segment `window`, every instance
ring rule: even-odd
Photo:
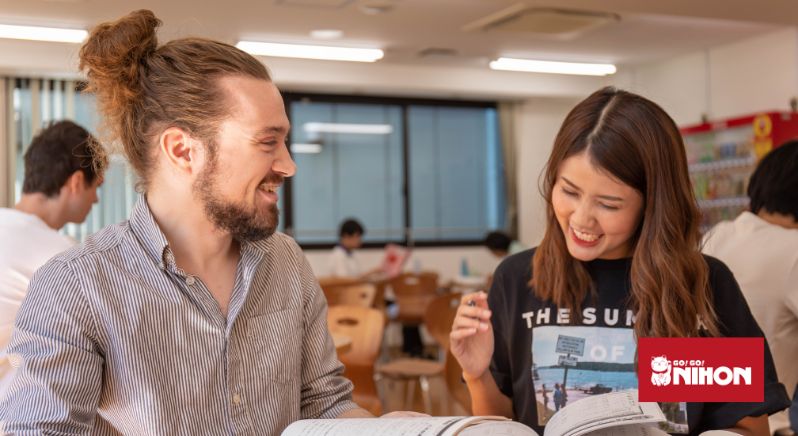
[[[411,236],[415,241],[445,241],[482,240],[486,232],[504,227],[504,185],[495,109],[453,107],[411,106],[407,109],[409,129]]]
[[[410,245],[449,245],[481,243],[487,231],[505,228],[504,172],[495,103],[295,94],[286,93],[286,108],[292,123],[290,146],[298,168],[297,174],[286,182],[281,195],[280,229],[289,232],[304,246],[328,246],[336,243],[339,223],[349,217],[357,218],[366,228],[365,242],[377,245],[392,242]],[[76,82],[44,79],[16,79],[12,95],[14,111],[13,134],[15,138],[13,153],[16,160],[15,188],[19,199],[24,171],[22,157],[35,132],[52,120],[72,119],[97,135],[99,123],[94,96],[76,91]],[[134,188],[135,176],[120,154],[112,155],[103,186],[99,191],[100,200],[83,224],[66,226],[62,231],[80,240],[103,227],[127,219],[137,196]]]
[[[82,84],[71,81],[40,79],[15,79],[11,97],[13,106],[13,136],[15,140],[12,145],[15,158],[14,201],[20,197],[24,173],[24,154],[36,131],[54,121],[65,119],[73,120],[97,136],[98,132],[99,122],[93,95],[80,92],[77,88]],[[99,202],[94,206],[83,224],[67,224],[61,232],[82,241],[87,236],[108,225],[127,220],[136,198],[134,188],[135,178],[134,173],[120,155],[112,155],[105,176],[104,183],[98,191]]]
[[[365,241],[403,241],[404,221],[402,187],[402,152],[403,148],[401,107],[394,105],[372,105],[299,101],[291,105],[290,117],[292,122],[291,148],[298,170],[296,175],[290,179],[292,194],[291,211],[293,234],[298,241],[328,244],[337,242],[337,229],[339,222],[348,217],[356,217],[367,227]]]
[[[366,229],[365,241],[374,243],[397,242],[412,245],[431,245],[481,243],[487,231],[504,228],[505,218],[504,173],[495,104],[286,94],[286,103],[292,124],[291,149],[298,168],[297,174],[287,182],[286,194],[288,201],[285,226],[302,245],[332,245],[337,239],[337,227],[342,220],[352,216],[362,222]]]

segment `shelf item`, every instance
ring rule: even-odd
[[[698,204],[702,211],[702,231],[706,231],[720,221],[732,219],[748,208],[747,188],[749,179],[760,159],[775,147],[791,139],[798,138],[798,113],[782,112],[768,112],[741,117],[715,121],[682,128],[691,179]]]

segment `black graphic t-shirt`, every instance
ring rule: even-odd
[[[631,259],[595,260],[585,264],[596,285],[596,293],[588,296],[582,305],[581,317],[573,317],[569,311],[538,299],[528,285],[532,276],[531,265],[534,249],[515,254],[504,260],[496,270],[488,301],[491,310],[495,341],[491,372],[500,390],[512,400],[515,419],[542,433],[546,423],[556,411],[585,396],[637,388],[635,365],[636,344],[633,334],[635,315],[628,307]],[[765,401],[761,403],[666,403],[661,406],[671,422],[669,432],[695,434],[711,429],[730,428],[743,417],[774,413],[787,407],[789,403],[784,387],[778,383],[770,352],[765,346]],[[732,274],[724,264],[716,259],[706,256],[710,271],[710,283],[722,335],[730,337],[763,337],[746,303]]]

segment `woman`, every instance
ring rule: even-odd
[[[688,174],[684,147],[677,126],[661,108],[640,96],[606,87],[581,102],[568,114],[558,134],[544,176],[544,193],[548,203],[546,233],[539,247],[507,258],[497,269],[489,297],[484,292],[465,297],[453,325],[451,346],[470,390],[474,414],[511,416],[542,433],[547,417],[537,415],[535,383],[560,383],[563,395],[573,401],[592,392],[575,386],[633,390],[638,386],[634,370],[637,337],[762,336],[729,270],[719,261],[699,254],[699,215]],[[767,415],[787,406],[786,392],[776,379],[770,354],[766,347],[765,403],[688,403],[680,430],[694,435],[709,429],[731,429],[743,434],[768,435]],[[569,373],[563,362],[593,362]],[[538,370],[540,381],[527,376],[534,365]]]

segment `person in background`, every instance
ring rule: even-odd
[[[464,296],[452,327],[450,349],[460,365],[471,396],[474,415],[501,415],[519,420],[542,434],[548,418],[537,414],[539,398],[529,368],[537,368],[541,383],[564,377],[560,371],[545,373],[544,367],[558,361],[559,354],[554,345],[561,335],[590,339],[590,347],[619,350],[620,355],[597,361],[634,363],[638,337],[763,337],[730,270],[720,261],[700,253],[700,214],[690,182],[684,145],[675,123],[658,105],[640,96],[608,86],[592,94],[569,111],[558,133],[543,176],[546,203],[546,231],[539,247],[507,257],[497,269],[491,291]],[[678,429],[695,435],[708,430],[727,429],[743,435],[769,435],[767,415],[784,409],[790,404],[784,387],[778,382],[770,351],[764,348],[764,401],[760,403],[686,403],[686,423],[679,422]],[[561,406],[579,399],[580,391],[563,384]],[[597,385],[601,379],[601,371],[588,371],[578,380],[581,385]],[[625,381],[626,389],[636,389],[637,381],[633,371]]]
[[[363,225],[357,220],[352,218],[348,218],[342,222],[339,228],[339,239],[338,244],[334,247],[329,259],[329,272],[330,276],[337,277],[351,278],[360,280],[364,280],[372,277],[380,271],[379,266],[364,273],[362,268],[354,252],[362,246],[362,238],[365,233]]]
[[[503,259],[509,255],[515,254],[526,249],[519,241],[513,240],[510,236],[503,232],[499,231],[492,231],[487,234],[485,238],[484,244],[494,256],[500,259]]]
[[[737,280],[754,317],[762,328],[767,338],[779,378],[789,393],[793,393],[798,383],[798,369],[794,364],[798,355],[798,141],[791,141],[773,150],[763,158],[751,176],[748,187],[750,210],[742,213],[733,221],[720,222],[705,235],[703,252],[716,257],[728,265]],[[771,429],[776,430],[790,426],[786,412],[770,416]]]
[[[484,241],[485,246],[494,256],[497,260],[502,260],[508,256],[522,251],[526,249],[521,243],[513,239],[503,231],[492,231],[487,234]],[[496,265],[494,264],[491,268],[485,279],[485,289],[490,289],[493,278],[493,271]]]
[[[73,246],[76,241],[58,231],[67,223],[82,223],[98,199],[97,190],[103,181],[103,173],[107,164],[107,159],[102,147],[88,131],[71,121],[59,121],[48,126],[35,136],[24,154],[24,177],[21,197],[13,208],[0,208],[0,306],[0,399],[4,396],[15,372],[5,352],[5,348],[10,340],[13,324],[34,272],[53,256]]]
[[[382,268],[378,266],[373,269],[363,273],[361,266],[355,255],[355,251],[362,246],[362,238],[365,233],[365,229],[359,221],[353,218],[348,218],[342,222],[339,228],[339,242],[332,251],[329,263],[329,274],[334,277],[349,278],[357,280],[377,280],[384,278]],[[423,341],[418,326],[408,326],[402,325],[402,351],[411,356],[423,356]],[[389,319],[395,319],[399,311],[399,307],[396,303],[393,291],[389,285],[385,292],[385,299],[386,311]]]
[[[562,406],[563,394],[559,383],[555,383],[555,386],[553,395],[555,408],[555,412],[559,410]]]
[[[128,221],[102,229],[78,246],[49,260],[35,275],[19,312],[8,351],[22,363],[5,399],[0,404],[0,433],[169,435],[182,434],[239,434],[278,435],[293,421],[308,418],[371,417],[351,400],[352,383],[344,377],[327,324],[325,298],[304,255],[295,240],[277,231],[279,186],[297,170],[286,145],[290,126],[281,95],[265,66],[252,56],[228,44],[201,38],[183,38],[159,45],[155,32],[161,23],[150,10],[140,10],[94,28],[80,51],[80,66],[87,74],[89,91],[95,94],[111,140],[119,140],[139,180],[140,195]]]

